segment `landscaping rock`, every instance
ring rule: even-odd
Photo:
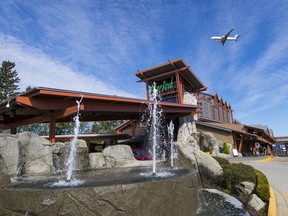
[[[198,142],[201,150],[205,152],[209,151],[210,152],[212,156],[216,156],[224,158],[231,157],[232,144],[228,143],[227,144],[230,150],[230,154],[225,154],[220,151],[223,147],[224,143],[216,138],[212,133],[208,132],[200,132],[198,136]]]
[[[131,162],[137,161],[136,160],[134,157],[131,147],[127,145],[114,145],[112,146],[106,147],[102,152],[105,159],[106,163],[108,167],[117,167],[122,166]]]
[[[105,158],[103,154],[101,153],[90,153],[89,156],[90,167],[93,169],[98,168],[108,168],[108,165],[110,165],[110,164],[106,164]]]
[[[52,150],[53,148],[53,153],[54,165],[57,171],[67,170],[66,169],[66,161],[68,156],[69,150],[71,146],[71,142],[66,142],[64,143],[58,142],[53,145]],[[77,170],[81,170],[86,169],[90,167],[89,158],[89,152],[88,147],[85,141],[78,139],[77,142],[76,158],[75,169]]]
[[[249,212],[252,216],[255,216],[262,215],[261,212],[264,211],[265,203],[255,194],[251,194],[247,202],[247,205],[246,205]]]
[[[238,185],[235,186],[235,191],[237,198],[243,202],[244,204],[247,201],[248,197],[252,194],[255,189],[255,184],[251,182],[245,181],[243,182],[242,182]]]
[[[20,154],[20,150],[17,137],[14,135],[7,134],[3,134],[1,135],[0,136],[0,146],[1,166],[1,173],[6,174],[12,175],[16,175],[18,167],[19,162],[19,158],[21,158]]]
[[[1,164],[3,164],[4,168],[1,168],[1,172],[6,172],[10,175],[13,176],[25,174],[29,174],[33,175],[38,174],[46,174],[50,173],[54,171],[53,163],[51,146],[50,142],[43,138],[35,134],[28,132],[24,132],[16,135],[12,135],[8,134],[0,136],[0,148]]]
[[[204,182],[207,180],[207,182],[216,182],[218,177],[223,173],[223,171],[220,165],[215,159],[201,151],[198,141],[199,139],[199,133],[196,132],[195,121],[192,115],[185,117],[181,117],[179,120],[179,127],[177,140],[178,158],[175,162],[175,166],[181,167],[185,167],[194,169],[198,170]]]

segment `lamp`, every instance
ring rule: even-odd
[[[9,108],[10,106],[10,101],[9,99],[6,105],[6,108]]]

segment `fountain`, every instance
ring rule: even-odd
[[[156,83],[154,82],[152,86],[152,95],[154,102],[152,109],[151,115],[152,123],[151,121],[152,126],[150,134],[152,135],[152,145],[153,163],[153,171],[152,169],[153,176],[156,176],[156,162],[157,150],[159,138],[159,128],[160,124],[159,124],[162,113],[162,112],[161,108],[159,111],[158,102],[158,91],[156,88]]]
[[[75,169],[77,145],[78,138],[80,125],[79,114],[80,116],[79,110],[80,112],[80,106],[84,96],[80,95],[81,96],[80,100],[76,100],[77,106],[77,111],[76,116],[72,119],[75,123],[74,130],[74,134],[68,150],[68,154],[66,160],[66,167],[67,169],[66,174],[66,178],[65,180],[61,179],[60,180],[56,182],[51,184],[50,183],[46,184],[51,187],[76,186],[80,185],[84,183],[84,181],[79,179],[73,178],[73,173]]]
[[[170,162],[171,168],[174,168],[174,159],[177,158],[177,151],[176,153],[177,149],[175,148],[174,141],[174,125],[172,121],[173,120],[171,120],[168,127],[168,133],[170,141]]]
[[[83,95],[81,95],[81,99],[79,100],[80,101],[76,100],[77,106],[77,113],[75,117],[73,119],[75,123],[73,141],[72,139],[71,144],[69,150],[69,154],[66,165],[67,165],[67,172],[66,176],[67,176],[66,180],[69,181],[71,181],[72,176],[74,168],[75,168],[75,161],[76,157],[77,143],[79,131],[80,124],[79,117],[79,112],[81,103],[83,99]]]

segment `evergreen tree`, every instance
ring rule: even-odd
[[[15,96],[18,92],[17,92],[19,89],[18,84],[20,80],[20,78],[19,78],[16,70],[13,70],[15,66],[15,63],[8,61],[3,61],[1,66],[0,69],[0,102],[7,100],[11,97]]]

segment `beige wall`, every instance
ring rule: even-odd
[[[201,125],[196,124],[197,132],[209,132],[213,134],[216,138],[222,141],[227,143],[234,144],[232,133],[232,132],[225,131],[214,128],[209,127]]]

